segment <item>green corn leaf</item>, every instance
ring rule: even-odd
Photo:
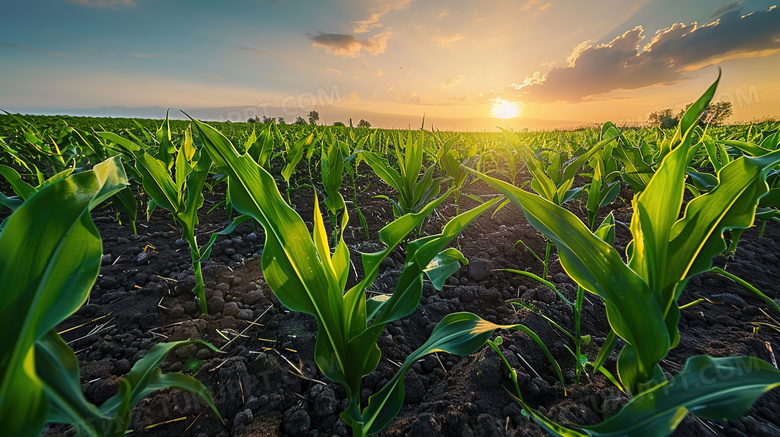
[[[81,389],[78,361],[74,352],[53,329],[37,342],[36,351],[35,370],[46,390],[47,397],[50,402],[46,422],[75,424],[80,423],[90,435],[103,436],[108,433],[103,429],[110,429],[111,418],[101,413],[98,407],[87,401]]]
[[[651,379],[655,373],[656,363],[666,355],[670,344],[663,314],[654,294],[643,280],[626,265],[613,247],[596,236],[571,212],[544,199],[501,181],[475,171],[469,170],[503,194],[523,210],[529,223],[554,242],[558,249],[562,266],[572,279],[585,289],[605,299],[608,319],[615,332],[628,343],[637,347],[638,378]]]
[[[0,419],[9,435],[38,435],[43,426],[48,405],[42,382],[35,372],[34,344],[84,303],[99,271],[102,247],[98,233],[88,213],[99,203],[125,187],[127,183],[119,157],[115,157],[95,166],[92,170],[76,174],[42,189],[31,197],[7,220],[4,231],[0,236],[0,288],[4,293],[4,298],[0,304],[0,332],[4,333],[6,339],[0,348]],[[56,216],[51,214],[51,205],[59,205]]]
[[[99,409],[103,415],[113,415],[123,410],[128,406],[134,405],[154,391],[165,388],[176,388],[193,392],[205,400],[221,420],[221,416],[215,406],[212,397],[203,384],[191,377],[180,374],[163,374],[158,367],[170,351],[178,347],[191,344],[195,344],[207,347],[216,353],[220,351],[211,344],[201,340],[187,340],[183,341],[157,344],[140,360],[133,365],[127,377],[123,380],[118,393],[104,402]],[[122,417],[118,416],[114,420],[129,423],[129,416]]]
[[[764,361],[753,357],[740,357],[714,358],[707,356],[696,356],[688,359],[682,373],[671,380],[637,396],[616,415],[598,425],[582,429],[587,435],[598,436],[662,436],[670,434],[690,411],[703,419],[724,421],[741,417],[761,394],[780,385],[780,371]]]
[[[468,262],[461,252],[454,248],[447,248],[436,256],[426,267],[424,271],[431,281],[432,284],[436,290],[441,290],[447,278],[457,271],[460,268],[461,264],[466,265]]]
[[[127,187],[115,194],[113,198],[114,204],[120,211],[126,213],[132,222],[137,221],[137,202],[134,193],[130,187]]]
[[[236,217],[224,230],[212,233],[207,244],[200,248],[201,258],[196,261],[200,262],[206,261],[210,256],[214,244],[219,236],[229,235],[241,224],[252,219],[252,217],[247,215],[243,215]]]
[[[386,160],[373,152],[363,151],[360,155],[362,159],[366,162],[383,181],[400,192],[404,185],[401,175],[396,170],[392,168]]]
[[[635,213],[631,219],[632,247],[632,254],[629,264],[647,283],[652,290],[659,290],[659,305],[666,310],[671,300],[670,291],[664,287],[668,258],[668,245],[672,226],[678,218],[683,199],[685,174],[688,165],[692,142],[692,130],[701,112],[708,104],[714,95],[720,76],[706,92],[685,112],[671,144],[672,150],[664,158],[658,170],[653,176],[644,191],[634,198],[633,205]],[[676,278],[675,283],[683,279]]]
[[[428,354],[436,352],[445,352],[461,356],[467,355],[475,351],[484,345],[496,329],[523,329],[525,333],[533,332],[521,325],[497,325],[482,319],[472,313],[462,312],[447,315],[437,324],[426,343],[409,355],[394,376],[381,390],[370,397],[368,405],[363,412],[360,419],[362,422],[355,423],[348,415],[342,414],[342,418],[353,423],[353,427],[359,426],[365,434],[373,434],[384,428],[398,413],[403,403],[404,395],[404,377],[409,367],[418,360]]]
[[[283,169],[281,174],[285,181],[289,182],[292,175],[295,171],[295,168],[302,158],[307,145],[308,146],[312,143],[314,136],[311,134],[301,138],[295,142],[293,146],[288,152],[286,157],[287,163]]]
[[[23,181],[18,172],[14,169],[5,165],[0,165],[0,173],[8,182],[10,184],[16,195],[20,197],[23,202],[34,194],[37,190],[31,185]]]
[[[759,198],[769,191],[765,179],[768,172],[780,162],[780,150],[758,157],[741,157],[726,165],[718,175],[718,186],[710,192],[691,201],[686,208],[684,217],[675,223],[672,229],[667,249],[669,253],[669,267],[664,286],[672,288],[672,284],[697,273],[708,270],[712,264],[712,257],[724,251],[727,246],[722,234],[725,229],[743,229],[751,226]]]
[[[337,279],[328,274],[321,263],[315,246],[301,217],[284,202],[273,178],[247,154],[239,156],[229,140],[214,128],[193,119],[205,149],[218,169],[234,181],[230,185],[231,198],[235,209],[256,219],[265,228],[266,238],[262,259],[262,267],[265,278],[282,304],[293,310],[315,315],[320,327],[320,334],[317,338],[317,351],[333,351],[331,355],[314,354],[318,364],[329,379],[338,382],[344,382],[345,351],[347,338],[343,324],[342,290],[337,289]]]

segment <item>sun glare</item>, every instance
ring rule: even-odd
[[[505,119],[514,118],[520,115],[521,109],[520,105],[518,103],[505,100],[500,98],[496,98],[492,107],[491,115],[496,118]]]

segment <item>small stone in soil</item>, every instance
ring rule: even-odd
[[[141,252],[137,255],[136,260],[136,264],[140,265],[144,265],[149,263],[153,257],[152,253],[150,252]]]
[[[247,408],[243,411],[238,413],[235,417],[233,423],[234,427],[242,425],[247,425],[251,423],[253,419],[253,414],[251,410]]]
[[[285,411],[284,418],[284,429],[290,436],[303,436],[307,434],[310,428],[311,420],[305,410],[298,408]]]
[[[470,261],[468,267],[468,274],[469,278],[479,282],[484,280],[488,278],[491,274],[494,268],[494,264],[492,260],[487,259],[483,258],[475,258]]]
[[[229,317],[227,316],[235,317],[239,312],[238,304],[235,302],[227,302],[229,303],[225,303],[222,311],[223,313],[223,317]]]
[[[259,291],[255,290],[245,294],[242,299],[243,303],[247,305],[253,305],[257,303],[263,298],[263,294]]]

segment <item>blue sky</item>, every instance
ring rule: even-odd
[[[720,97],[735,102],[734,120],[779,115],[780,25],[780,13],[772,1],[617,1],[496,0],[491,2],[399,0],[305,2],[284,0],[245,0],[232,2],[156,0],[29,0],[4,4],[4,24],[0,29],[0,62],[3,78],[0,87],[0,109],[25,112],[78,112],[87,108],[109,107],[220,108],[253,108],[292,119],[315,108],[330,122],[348,117],[369,119],[379,126],[403,127],[424,115],[446,128],[479,129],[496,126],[490,110],[500,98],[517,106],[521,115],[500,125],[540,127],[611,120],[640,121],[649,111],[682,105],[695,99],[717,75],[717,65],[725,71]]]

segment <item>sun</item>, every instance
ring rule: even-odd
[[[517,102],[513,102],[505,100],[500,98],[496,98],[492,107],[491,116],[502,119],[507,119],[514,118],[519,116],[521,112],[521,106]]]

